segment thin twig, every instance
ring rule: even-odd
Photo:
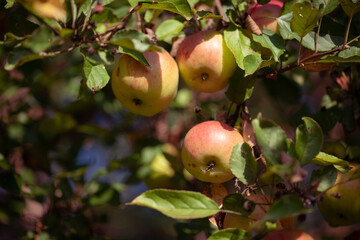
[[[220,15],[224,18],[225,18],[225,14],[222,7],[220,0],[214,0],[213,3],[217,10]]]
[[[318,43],[320,32],[321,25],[322,21],[322,16],[319,20],[319,24],[316,36],[315,47],[315,53],[317,53],[318,49]]]
[[[347,26],[345,34],[344,41],[343,45],[342,50],[344,50],[347,42],[349,33],[350,27],[352,20],[352,18],[354,14],[354,12],[356,8],[354,8],[351,15],[350,16]]]

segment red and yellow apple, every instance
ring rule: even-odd
[[[331,226],[342,226],[351,225],[356,223],[360,223],[360,180],[359,176],[352,179],[356,173],[357,176],[359,169],[359,165],[351,165],[352,169],[346,173],[343,174],[339,172],[336,180],[333,186],[328,190],[324,194],[323,198],[317,204],[318,208],[325,219]]]
[[[263,29],[267,29],[271,30],[275,32],[278,32],[278,24],[276,18],[280,16],[282,10],[283,4],[283,2],[279,0],[271,0],[266,4],[262,5],[257,3],[254,4],[249,7],[247,12],[257,24],[261,30]]]
[[[185,169],[198,179],[205,182],[218,183],[222,183],[232,179],[234,176],[230,169],[230,157],[234,146],[238,143],[244,142],[240,133],[232,127],[224,123],[217,121],[207,121],[196,125],[189,130],[184,139],[181,155],[182,161]]]
[[[277,230],[269,232],[263,239],[264,240],[313,240],[315,239],[308,234],[299,230],[293,229],[280,229],[282,230]]]
[[[213,92],[221,90],[228,84],[228,80],[234,73],[237,67],[235,59],[232,53],[226,44],[222,34],[215,31],[210,30],[206,31],[201,31],[187,37],[183,40],[178,49],[176,59],[179,67],[180,75],[184,82],[191,88],[201,92]]]
[[[113,70],[111,83],[113,91],[116,97],[125,108],[134,113],[145,116],[152,116],[160,112],[169,106],[177,94],[179,75],[178,68],[176,62],[166,50],[158,51],[149,50],[142,53],[151,67],[148,67],[125,54],[120,56]]]

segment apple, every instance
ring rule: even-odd
[[[150,165],[151,170],[152,170],[148,176],[144,179],[144,182],[149,189],[160,188],[167,188],[171,187],[172,183],[171,182],[171,178],[174,177],[175,173],[174,169],[172,168],[171,164],[164,154],[162,153],[158,153],[152,161]]]
[[[201,92],[215,92],[221,90],[228,84],[228,80],[234,73],[237,67],[236,61],[232,53],[226,44],[222,34],[212,30],[198,32],[185,38],[180,45],[177,52],[176,59],[179,67],[180,75],[184,82],[191,88]]]
[[[332,227],[351,225],[356,223],[360,223],[360,180],[359,175],[353,179],[351,177],[359,171],[359,165],[351,165],[352,169],[349,171],[343,174],[339,172],[336,180],[334,184],[330,189],[325,192],[323,197],[317,204],[318,208],[325,219]]]
[[[240,133],[232,127],[224,123],[217,121],[207,121],[196,125],[189,130],[184,139],[181,154],[182,161],[185,169],[196,178],[204,182],[219,183],[225,182],[233,178],[234,176],[230,169],[230,158],[233,148],[236,144],[244,141]]]
[[[247,12],[257,24],[261,30],[264,29],[268,29],[278,33],[278,24],[276,18],[280,16],[282,10],[283,4],[283,2],[279,0],[271,0],[266,4],[262,5],[257,3],[254,4],[249,7]]]
[[[277,230],[269,232],[263,239],[264,240],[314,240],[314,238],[313,238],[308,234],[299,230],[293,229],[280,229],[282,230]]]
[[[113,92],[116,97],[124,107],[133,113],[145,116],[152,116],[160,112],[169,106],[175,97],[177,93],[179,76],[178,69],[176,62],[166,50],[162,49],[162,51],[147,50],[143,54],[150,66],[150,68],[137,61],[133,58],[125,54],[120,56],[113,70],[111,83]]]

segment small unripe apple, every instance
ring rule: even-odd
[[[263,240],[314,240],[310,235],[306,233],[299,230],[293,229],[283,229],[281,230],[276,230],[268,233]]]
[[[244,142],[240,133],[232,127],[224,123],[217,121],[207,121],[196,125],[186,134],[182,148],[181,156],[184,167],[186,169],[196,178],[204,182],[219,183],[225,182],[233,178],[234,176],[230,169],[230,157],[234,146],[238,143]]]
[[[280,16],[282,10],[283,4],[283,2],[279,0],[271,0],[266,4],[262,5],[257,3],[254,4],[249,7],[247,12],[257,24],[261,30],[263,29],[267,29],[271,30],[275,32],[278,32],[278,24],[276,18]]]
[[[155,157],[150,164],[151,172],[144,180],[144,181],[146,185],[149,189],[158,188],[167,188],[171,187],[171,179],[175,174],[175,172],[170,163],[163,153],[158,153]]]
[[[202,92],[213,92],[221,90],[228,84],[228,80],[234,73],[237,67],[235,59],[232,53],[226,44],[222,34],[215,31],[209,30],[207,31],[201,31],[185,38],[179,46],[176,58],[179,68],[180,74],[183,80],[189,87]]]
[[[338,172],[338,175],[333,187],[326,191],[322,200],[317,203],[318,208],[323,216],[332,227],[351,225],[356,223],[360,223],[360,179],[359,177],[352,179],[351,177],[359,171],[359,165],[352,165],[353,168],[345,174]]]
[[[152,116],[160,112],[169,106],[177,94],[179,74],[176,62],[166,50],[156,51],[149,50],[144,52],[143,54],[150,66],[150,68],[137,61],[133,58],[125,54],[120,56],[113,70],[111,83],[113,91],[116,97],[125,108],[136,114],[147,116]]]

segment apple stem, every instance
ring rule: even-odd
[[[210,76],[206,73],[202,73],[201,76],[202,81],[204,81],[208,79],[209,77]]]
[[[214,168],[216,164],[215,163],[214,161],[210,161],[207,165],[206,169],[204,170],[207,172]]]
[[[136,106],[143,104],[141,103],[143,102],[139,99],[138,98],[134,98],[133,101]]]

